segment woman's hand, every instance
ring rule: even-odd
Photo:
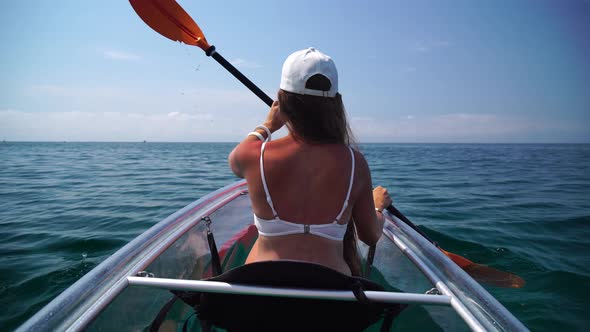
[[[385,210],[388,206],[392,204],[392,200],[390,197],[386,188],[379,186],[377,186],[373,191],[373,195],[374,203],[375,207],[381,211]]]
[[[278,101],[274,101],[269,112],[265,121],[263,124],[265,126],[272,132],[274,132],[280,129],[284,124],[284,120],[282,115],[280,111],[279,103]]]

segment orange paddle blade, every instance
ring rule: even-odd
[[[470,276],[479,282],[485,283],[499,287],[512,288],[520,288],[525,285],[525,281],[520,277],[511,273],[502,271],[483,265],[478,264],[473,262],[468,259],[456,254],[447,251],[443,249],[435,242],[431,239],[398,210],[391,204],[386,210],[395,216],[413,229],[431,243],[433,244],[462,269],[467,272]]]
[[[442,252],[460,267],[473,278],[477,281],[498,287],[511,288],[522,288],[525,284],[524,279],[514,274],[492,268],[488,266],[475,263],[463,257],[453,253],[451,253],[439,248]]]
[[[149,26],[157,32],[166,37],[174,41],[179,41],[189,45],[197,46],[205,51],[210,48],[202,31],[194,21],[178,3],[174,0],[130,0],[130,3],[141,19]]]
[[[447,251],[441,248],[439,248],[442,252],[460,267],[462,268],[462,269],[475,263],[461,256]]]

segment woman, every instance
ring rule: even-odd
[[[350,258],[350,252],[356,253],[355,228],[359,239],[368,245],[376,244],[381,235],[384,221],[382,211],[392,202],[385,188],[378,187],[373,190],[369,167],[363,155],[350,147],[352,140],[341,96],[338,92],[338,77],[335,65],[330,57],[311,47],[291,54],[283,65],[278,101],[274,102],[264,123],[259,126],[234,148],[229,157],[230,168],[238,176],[247,180],[255,221],[259,235],[245,263],[268,260],[285,259],[301,260],[321,264],[349,275],[361,273],[357,262]],[[284,125],[288,127],[288,136],[271,141],[271,134]],[[347,227],[348,223],[354,223],[354,227]]]

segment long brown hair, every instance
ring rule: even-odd
[[[280,110],[286,117],[286,125],[294,139],[311,144],[343,144],[356,146],[353,135],[348,123],[341,95],[338,92],[334,98],[306,95],[302,95],[289,92],[279,89],[278,96]],[[343,258],[351,270],[352,275],[361,276],[361,263],[357,247],[357,238],[356,229],[353,221],[349,221],[343,241]]]
[[[362,276],[362,272],[361,261],[358,250],[357,245],[357,237],[356,228],[352,220],[348,222],[348,223],[346,232],[344,236],[343,243],[343,256],[345,261],[349,267],[353,276]]]
[[[294,138],[312,144],[328,144],[332,143],[350,145],[354,145],[354,138],[346,117],[346,114],[341,95],[338,92],[334,98],[308,95],[302,95],[289,92],[283,90],[279,90],[278,97],[281,112],[287,117],[286,125]]]

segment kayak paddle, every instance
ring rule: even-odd
[[[391,204],[387,209],[387,211],[402,221],[413,229],[434,245],[455,263],[477,281],[498,287],[511,288],[522,288],[525,284],[524,279],[514,274],[498,270],[485,265],[481,265],[459,255],[447,251],[442,248],[422,231],[398,210]]]
[[[206,55],[212,57],[261,99],[270,107],[274,101],[217,52],[215,46],[209,44],[200,28],[181,6],[174,0],[130,0],[131,5],[141,19],[154,30],[164,36],[174,41],[178,41],[190,45],[197,46],[205,51]]]

